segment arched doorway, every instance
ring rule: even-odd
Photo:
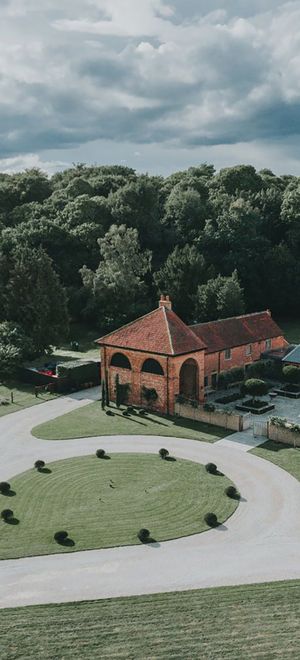
[[[191,358],[185,361],[181,367],[180,374],[180,379],[179,388],[180,394],[189,399],[198,400],[199,384],[199,371],[197,362]]]

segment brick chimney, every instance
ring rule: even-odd
[[[160,298],[159,305],[159,307],[164,307],[170,310],[172,310],[172,303],[168,294],[166,297],[163,293]]]

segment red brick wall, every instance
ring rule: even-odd
[[[142,389],[143,385],[150,389],[153,388],[157,391],[158,397],[157,401],[151,404],[152,408],[160,412],[174,414],[175,397],[179,392],[179,379],[181,366],[187,359],[192,358],[196,360],[199,368],[199,398],[202,402],[204,398],[204,351],[197,353],[188,354],[183,356],[169,357],[150,354],[136,351],[117,349],[109,347],[103,347],[101,350],[102,374],[104,379],[108,372],[108,379],[110,399],[115,402],[115,380],[117,372],[120,378],[120,383],[130,383],[131,389],[128,402],[135,405],[147,406],[146,401],[142,397]],[[146,373],[141,371],[144,361],[149,358],[156,359],[164,370],[164,376]],[[119,352],[127,356],[131,364],[132,370],[123,369],[114,366],[110,366],[111,359],[114,354]],[[167,389],[167,381],[170,385]]]
[[[225,359],[225,351],[206,355],[205,362],[205,375],[209,377],[209,386],[211,382],[211,374],[217,372],[217,373],[239,367],[243,367],[248,364],[250,364],[261,359],[261,355],[266,349],[266,342],[265,340],[252,344],[252,351],[250,355],[246,354],[247,345],[234,348],[231,351],[231,359]],[[276,349],[281,348],[287,345],[287,343],[283,336],[271,339],[271,348]]]

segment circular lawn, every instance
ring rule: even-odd
[[[236,510],[237,501],[229,498],[224,491],[232,483],[226,476],[209,474],[203,465],[189,461],[176,459],[162,460],[158,455],[113,453],[104,460],[93,456],[79,457],[60,461],[47,465],[43,471],[32,469],[11,479],[11,492],[7,495],[0,494],[0,511],[8,508],[12,510],[14,518],[9,523],[0,521],[0,559],[136,544],[140,542],[136,535],[142,527],[148,529],[152,540],[159,542],[201,532],[209,528],[203,519],[207,512],[214,512],[221,524]],[[64,545],[54,541],[54,534],[61,530],[67,531],[69,540]]]

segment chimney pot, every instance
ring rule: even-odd
[[[170,310],[172,310],[172,303],[170,299],[169,295],[164,296],[166,295],[161,294],[160,300],[159,303],[159,307],[164,307]]]

